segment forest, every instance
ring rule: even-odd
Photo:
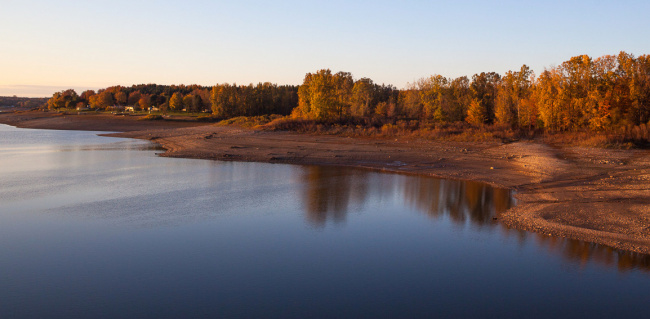
[[[142,84],[129,87],[119,86],[114,86],[98,90],[87,90],[78,95],[74,90],[70,89],[55,93],[47,102],[46,107],[51,110],[60,109],[89,108],[99,110],[122,110],[126,106],[131,106],[136,109],[145,111],[155,108],[162,112],[190,112],[197,113],[204,112],[212,113],[217,119],[225,119],[238,116],[253,116],[265,114],[288,115],[297,104],[297,86],[280,86],[269,83],[261,83],[256,85],[219,84],[212,87],[207,87],[196,85],[172,85]]]
[[[45,104],[48,99],[46,98],[31,98],[12,96],[0,96],[0,107],[11,107],[23,109],[37,108]]]
[[[72,90],[58,92],[46,103],[49,109],[72,108],[86,105],[95,109],[108,109],[128,105],[145,110],[154,106],[163,111],[211,112],[216,119],[274,114],[285,115],[284,122],[306,120],[327,124],[375,126],[408,122],[418,127],[456,123],[471,128],[490,126],[510,130],[533,130],[549,132],[604,131],[635,127],[648,139],[647,125],[650,120],[650,55],[635,56],[622,51],[618,55],[607,55],[596,58],[585,55],[575,56],[557,66],[546,69],[536,76],[526,64],[516,71],[509,71],[502,75],[494,72],[481,72],[469,77],[448,78],[438,74],[423,78],[401,90],[389,85],[380,85],[367,78],[354,79],[349,72],[333,73],[329,68],[306,74],[301,86],[296,86],[262,83],[255,85],[219,84],[212,87],[193,85],[168,86],[151,84],[128,87],[116,86],[97,91],[85,91],[78,95]]]
[[[556,67],[544,70],[539,76],[535,76],[528,66],[524,65],[517,71],[508,71],[504,76],[494,72],[475,74],[470,79],[464,76],[453,79],[435,75],[410,83],[404,91],[377,85],[367,78],[353,81],[349,73],[340,72],[333,75],[329,70],[321,70],[313,74],[307,74],[299,91],[299,106],[292,112],[292,117],[322,120],[338,120],[351,117],[377,117],[415,120],[432,123],[466,122],[473,125],[496,124],[511,128],[540,128],[555,131],[568,131],[586,129],[598,131],[620,126],[647,124],[650,119],[650,56],[644,55],[637,58],[622,51],[617,57],[609,55],[594,59],[586,55],[576,56]]]

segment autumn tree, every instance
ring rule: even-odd
[[[354,85],[354,81],[351,73],[347,72],[337,72],[334,76],[334,80],[336,92],[337,102],[335,105],[336,116],[341,119],[350,115],[350,110],[352,95],[352,90]]]
[[[211,108],[211,104],[210,97],[211,93],[210,90],[204,89],[196,89],[192,91],[192,94],[195,98],[193,104],[197,111],[201,111],[208,110]]]
[[[647,54],[637,57],[635,65],[637,73],[634,79],[633,88],[632,100],[635,116],[638,120],[635,122],[639,124],[650,123],[650,55]]]
[[[183,98],[181,93],[179,92],[175,92],[171,97],[169,101],[169,105],[172,110],[177,111],[181,110],[183,107]]]
[[[152,102],[151,95],[149,94],[140,94],[140,97],[138,101],[138,105],[139,105],[141,109],[146,110],[152,107]]]
[[[74,108],[79,101],[80,101],[79,97],[76,92],[72,89],[66,90],[54,93],[52,97],[47,102],[48,108],[51,109],[70,108]]]
[[[589,121],[589,115],[591,115],[595,103],[591,103],[589,94],[592,89],[593,82],[592,71],[592,60],[588,55],[574,56],[569,60],[562,63],[559,68],[562,75],[562,87],[563,85],[561,104],[566,111],[564,113],[565,118],[564,121],[568,128],[574,130],[585,126]]]
[[[447,119],[447,114],[445,114],[445,110],[449,109],[450,98],[449,89],[449,80],[441,75],[435,75],[428,78],[423,78],[418,81],[418,88],[420,96],[420,100],[422,104],[425,118],[436,121],[443,121]]]
[[[399,92],[398,97],[398,103],[399,107],[407,118],[412,119],[422,119],[424,115],[424,108],[419,91],[416,84],[409,83],[406,89]]]
[[[323,69],[313,74],[308,73],[298,91],[299,105],[292,114],[295,117],[302,117],[320,120],[329,120],[340,119],[348,115],[350,111],[350,102],[354,83],[350,73],[341,72],[334,74],[328,69]]]
[[[442,111],[446,114],[446,118],[450,121],[464,121],[467,114],[468,107],[472,101],[469,80],[465,75],[452,80],[449,87],[450,103],[447,103],[448,109]]]
[[[130,93],[129,94],[127,100],[127,104],[133,106],[137,106],[139,105],[139,101],[141,97],[141,95],[140,91],[134,91]]]
[[[588,119],[588,126],[593,130],[604,130],[610,127],[612,122],[612,109],[616,104],[614,93],[616,89],[616,69],[617,65],[615,56],[607,55],[594,60],[592,66],[592,84],[588,94],[587,100],[589,104],[587,117]]]
[[[120,90],[115,93],[114,92],[114,97],[115,101],[117,104],[122,106],[127,104],[128,100],[128,98],[127,94],[123,91]]]
[[[473,125],[478,126],[485,124],[487,119],[486,108],[481,105],[482,101],[474,97],[470,103],[467,112],[466,122]]]
[[[80,99],[84,104],[85,105],[89,105],[90,97],[96,94],[97,93],[93,90],[84,90],[79,97]]]
[[[501,77],[498,73],[492,72],[487,73],[483,72],[482,73],[473,75],[471,85],[470,83],[470,88],[472,99],[478,99],[480,107],[484,109],[479,112],[485,115],[485,123],[493,123],[495,119],[495,103],[498,87]]]
[[[187,110],[188,111],[195,111],[193,103],[194,99],[194,96],[191,94],[187,94],[189,95],[184,96],[182,100],[183,108]]]
[[[228,118],[233,116],[236,114],[237,104],[237,89],[236,85],[224,84],[220,84],[222,85],[217,85],[212,88],[211,97],[212,112],[216,116],[223,118]]]
[[[352,90],[351,113],[354,116],[361,117],[365,117],[372,114],[377,103],[377,93],[376,87],[372,80],[367,78],[363,78],[356,81]],[[383,112],[385,116],[385,111]]]
[[[376,105],[375,110],[375,114],[380,117],[389,118],[395,118],[399,116],[400,110],[397,102],[395,96],[390,96],[387,100],[381,101]]]
[[[349,117],[380,118],[384,121],[456,122],[463,121],[476,125],[497,123],[516,128],[543,128],[549,130],[601,130],[645,124],[650,120],[650,55],[635,56],[621,51],[618,55],[609,55],[594,59],[586,55],[575,56],[555,67],[544,70],[537,78],[525,64],[518,71],[509,71],[503,77],[495,72],[485,72],[472,76],[471,81],[466,77],[451,78],[435,75],[421,79],[400,91],[391,86],[378,85],[368,78],[355,80],[349,72],[332,73],[329,68],[306,74],[301,86],[280,86],[267,82],[247,85],[221,84],[215,86],[138,84],[128,87],[114,86],[95,92],[90,89],[77,96],[73,89],[57,92],[46,102],[50,109],[69,108],[88,104],[96,108],[107,108],[115,104],[122,105],[158,106],[163,109],[202,111],[211,109],[216,116],[223,118],[269,114],[279,114],[325,121],[339,121]]]
[[[113,94],[110,92],[105,90],[101,90],[98,94],[91,96],[90,101],[89,100],[91,108],[101,109],[105,109],[109,107],[114,105],[114,101]]]
[[[636,125],[650,121],[650,63],[648,55],[643,55],[635,59],[633,55],[624,52],[620,52],[617,58],[618,66],[617,70],[618,80],[618,95],[621,100],[619,109],[625,121],[630,124]]]
[[[63,98],[62,97],[62,92],[55,92],[52,97],[47,101],[48,109],[52,110],[62,108],[65,106],[65,102]]]
[[[562,75],[554,69],[550,69],[541,73],[537,81],[534,93],[535,94],[540,115],[545,127],[553,131],[566,128],[564,124],[561,120],[563,118],[560,97],[562,90],[561,81]]]
[[[523,100],[527,99],[531,92],[531,83],[530,79],[532,72],[527,65],[523,65],[519,72],[508,71],[501,80],[498,86],[495,102],[495,116],[497,123],[517,127],[522,127],[522,108],[524,105]]]

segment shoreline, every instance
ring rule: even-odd
[[[119,132],[105,135],[148,140],[160,144],[166,151],[160,156],[219,160],[359,167],[392,172],[476,181],[516,191],[517,205],[496,217],[505,227],[535,232],[539,234],[580,240],[638,253],[650,254],[650,150],[618,150],[566,147],[554,147],[536,142],[519,142],[509,143],[441,142],[410,138],[365,138],[249,130],[188,121],[138,121],[136,116],[117,116],[106,114],[64,115],[34,111],[25,112],[0,114],[0,123],[26,128],[102,131]]]

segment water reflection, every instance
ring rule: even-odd
[[[298,178],[303,185],[302,198],[306,220],[316,227],[324,227],[328,221],[336,223],[345,222],[347,214],[361,210],[367,201],[385,198],[401,198],[406,206],[434,219],[446,218],[456,225],[471,225],[483,228],[498,229],[505,237],[516,236],[521,244],[532,241],[538,246],[560,256],[568,262],[584,267],[590,263],[624,271],[635,269],[650,272],[650,255],[624,251],[593,243],[563,238],[547,236],[503,227],[492,219],[495,215],[508,209],[515,204],[510,190],[492,187],[479,182],[446,180],[422,176],[410,176],[394,174],[381,174],[370,171],[341,167],[309,166],[299,171]]]
[[[379,176],[377,172],[341,167],[307,166],[299,175],[300,182],[304,184],[302,195],[307,220],[315,226],[323,226],[328,221],[339,222],[344,221],[347,213],[356,210],[351,207],[362,207],[369,198],[378,198],[397,197],[402,199],[408,207],[434,218],[447,217],[455,223],[463,224],[468,221],[478,226],[492,225],[495,214],[508,209],[514,204],[510,190],[494,188],[482,183],[439,179],[423,176],[411,176],[392,174]]]
[[[357,170],[335,167],[307,166],[299,174],[299,179],[305,184],[302,190],[302,196],[306,217],[309,222],[316,226],[322,226],[329,220],[336,222],[343,222],[352,204],[361,205],[367,200],[369,188],[368,185],[368,172],[363,170]]]
[[[252,214],[277,216],[278,223],[294,231],[302,231],[301,224],[305,220],[316,228],[323,228],[329,223],[345,223],[348,214],[365,213],[363,223],[387,211],[403,213],[390,216],[394,220],[403,220],[420,214],[432,219],[451,223],[468,232],[476,229],[503,237],[516,237],[522,246],[533,244],[581,267],[594,264],[623,271],[634,269],[650,270],[650,256],[616,250],[605,246],[508,229],[493,221],[494,216],[514,205],[510,190],[489,187],[483,183],[443,180],[429,177],[379,173],[374,171],[338,167],[298,166],[156,158],[152,152],[140,152],[152,148],[145,142],[98,137],[88,132],[21,130],[0,125],[0,173],[3,182],[0,188],[0,212],[6,216],[30,216],[38,212],[49,218],[68,217],[75,222],[98,219],[122,226],[156,229],[162,226],[175,227],[207,222],[226,216],[247,217],[252,224],[260,219]],[[285,219],[294,217],[300,225],[286,225]],[[246,224],[247,233],[255,226]]]
[[[578,265],[582,268],[586,267],[590,263],[592,263],[610,268],[616,267],[620,271],[628,271],[634,269],[642,270],[646,272],[650,272],[650,255],[620,250],[599,244],[558,237],[544,236],[539,234],[535,234],[535,240],[538,246],[546,249],[555,254],[561,255],[566,260]]]
[[[468,221],[477,226],[484,226],[493,224],[493,216],[508,209],[513,205],[512,195],[509,190],[494,188],[482,183],[466,181],[445,180],[421,176],[410,177],[408,182],[403,183],[403,197],[408,205],[433,218],[447,217],[456,224],[464,224]]]

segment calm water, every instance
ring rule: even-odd
[[[92,132],[25,130],[0,125],[0,318],[82,318],[251,317],[255,318],[360,317],[646,317],[650,306],[650,256],[626,253],[596,245],[542,236],[507,229],[492,221],[494,213],[514,205],[509,192],[478,184],[340,168],[159,158],[150,143],[97,136]]]

